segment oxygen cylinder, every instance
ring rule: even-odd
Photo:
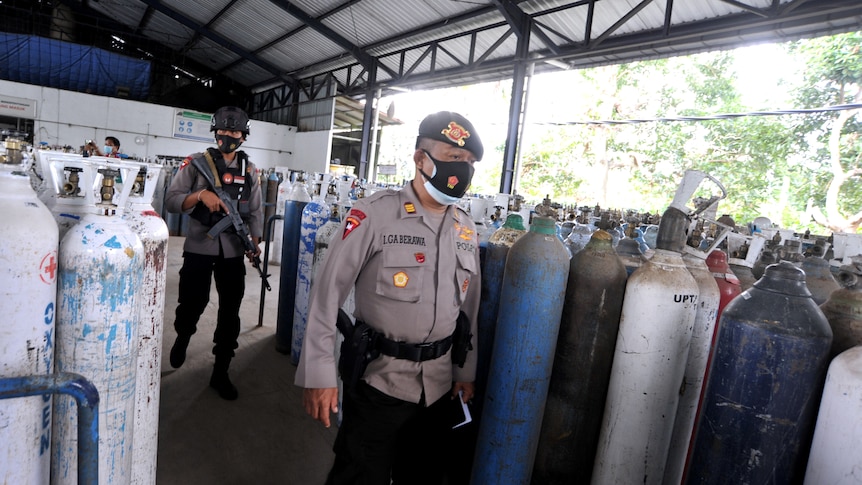
[[[80,374],[94,384],[99,392],[99,475],[101,484],[129,483],[131,474],[139,319],[145,254],[142,242],[121,217],[122,205],[111,204],[113,176],[105,170],[98,213],[86,214],[79,223],[70,229],[60,243],[59,264],[56,363],[58,372],[70,372]],[[77,471],[77,407],[73,399],[67,396],[59,396],[55,399],[51,483],[75,483]]]
[[[800,267],[805,272],[806,278],[806,285],[811,293],[812,297],[816,304],[820,305],[828,300],[832,292],[842,288],[832,275],[830,268],[829,262],[818,256],[807,256],[801,263]]]
[[[685,229],[689,220],[680,210],[670,207],[662,217],[654,255],[633,272],[627,282],[605,409],[591,484],[627,483],[658,484],[662,482],[679,396],[679,391],[684,378],[698,300],[698,284],[686,268],[680,253],[685,243]]]
[[[482,266],[482,275],[481,296],[477,324],[478,334],[477,339],[476,406],[474,410],[476,421],[480,422],[489,370],[500,301],[500,293],[503,280],[503,275],[507,257],[512,245],[526,233],[522,221],[521,215],[516,212],[512,212],[507,217],[503,226],[496,230],[489,239],[484,262]]]
[[[811,298],[805,283],[805,273],[790,262],[784,261],[767,267],[762,278],[728,305],[722,314],[693,447],[686,483],[794,483],[802,478],[821,390],[826,373],[832,333],[824,314]]]
[[[851,264],[844,265],[839,269],[838,278],[843,288],[833,291],[827,301],[820,305],[828,321],[833,332],[833,338],[830,356],[834,357],[848,349],[862,344],[862,261],[855,261]]]
[[[490,238],[494,232],[495,228],[486,223],[486,214],[487,208],[486,201],[479,197],[472,197],[470,200],[469,212],[476,228],[476,232],[480,251],[480,263],[484,263]]]
[[[278,191],[279,179],[277,173],[272,169],[266,179],[265,194],[264,222],[268,221],[276,212],[276,204],[278,197]]]
[[[538,206],[529,231],[513,244],[508,254],[502,282],[499,312],[488,379],[488,388],[479,429],[471,483],[475,485],[527,483],[531,474],[548,387],[565,294],[569,255],[555,234],[555,225],[549,203]]]
[[[181,214],[163,210],[162,216],[166,223],[169,232],[169,236],[178,236],[180,232]],[[169,168],[170,174],[165,181],[165,186],[170,187],[172,179],[178,169],[177,165]],[[165,197],[163,193],[161,197]]]
[[[682,478],[703,386],[717,322],[717,315],[721,297],[718,285],[704,260],[697,256],[687,254],[682,256],[687,268],[697,283],[699,296],[683,382],[679,389],[679,400],[673,425],[673,430],[664,473],[664,483],[680,483]]]
[[[818,414],[804,481],[804,485],[839,484],[848,484],[859,483],[859,472],[862,468],[862,454],[858,453],[859,443],[862,443],[862,401],[862,346],[856,346],[843,352],[833,359],[829,367]]]
[[[572,227],[572,230],[566,239],[564,243],[570,254],[573,256],[583,249],[589,241],[593,232],[595,231],[595,227],[582,224],[577,224]]]
[[[90,210],[95,202],[93,190],[94,177],[92,164],[88,163],[88,159],[78,155],[55,152],[39,151],[37,154],[42,171],[49,189],[44,192],[42,200],[52,213],[57,223],[60,240],[70,228],[79,222],[81,217]]]
[[[0,327],[0,374],[4,377],[17,377],[52,374],[54,368],[55,308],[57,289],[58,247],[58,229],[53,216],[31,187],[29,176],[21,165],[0,165],[0,245],[0,273],[4,282],[0,291],[0,310],[6,322]],[[6,484],[48,484],[50,469],[52,396],[47,395],[0,400],[0,482]]]
[[[301,219],[301,230],[298,248],[297,269],[292,338],[291,360],[294,365],[298,364],[307,324],[309,299],[316,234],[319,228],[330,218],[330,208],[324,199],[330,175],[324,174],[322,181],[318,181],[314,199],[303,208]]]
[[[291,354],[293,335],[294,308],[295,304],[299,246],[301,234],[302,213],[305,207],[311,200],[306,187],[303,174],[300,174],[294,182],[288,199],[284,205],[284,211],[280,278],[276,336],[276,351],[285,354]]]
[[[720,300],[716,318],[717,323],[720,318],[721,314],[728,303],[741,293],[741,285],[739,280],[731,270],[727,262],[727,256],[723,251],[715,249],[711,252],[707,258],[706,263],[714,278],[718,286],[720,295]]]
[[[157,165],[146,165],[142,170],[129,197],[127,209],[123,215],[132,231],[139,237],[143,245],[144,259],[141,294],[147,297],[139,298],[140,324],[138,329],[133,442],[132,447],[134,460],[132,464],[131,483],[143,485],[154,484],[156,480],[162,349],[164,318],[167,256],[169,236],[167,225],[155,211],[151,203],[161,168]]]
[[[290,194],[293,188],[293,183],[289,178],[290,171],[285,167],[276,167],[276,172],[281,174],[280,178],[281,182],[278,184],[276,194],[276,209],[275,213],[280,216],[284,216],[285,205],[286,201],[290,200]],[[284,229],[283,226],[283,219],[273,221],[272,234],[273,232],[272,248],[270,252],[270,264],[277,265],[281,265],[282,249],[282,241]]]
[[[573,256],[571,260],[557,345],[532,478],[533,484],[554,484],[589,483],[598,440],[618,331],[627,276],[625,267],[612,246],[612,236],[604,230],[597,230],[583,250]]]
[[[312,267],[312,284],[319,269],[324,263],[329,246],[332,240],[342,229],[339,204],[335,203],[330,205],[330,215],[327,221],[317,232],[315,239],[315,244],[314,257]],[[342,411],[343,383],[339,374],[337,378],[337,385],[339,393],[338,400],[337,426],[340,426],[343,415]],[[351,318],[355,305],[355,295],[354,290],[352,287],[342,307],[348,314]],[[341,332],[336,332],[335,346],[334,350],[336,363],[340,357],[340,349],[344,338]]]
[[[762,235],[746,236],[734,233],[727,234],[728,258],[728,263],[732,271],[740,281],[740,287],[742,291],[749,289],[758,278],[755,277],[752,270],[755,262],[759,259],[760,254],[766,244],[766,240]]]
[[[627,276],[630,276],[642,263],[644,258],[639,244],[636,240],[629,238],[625,238],[620,240],[619,244],[616,246],[615,250],[626,270]]]
[[[767,266],[777,263],[780,260],[776,252],[769,249],[764,249],[760,254],[758,258],[752,267],[752,273],[755,279],[760,279],[762,276]]]

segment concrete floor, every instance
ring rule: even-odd
[[[322,484],[333,461],[332,447],[337,431],[335,426],[327,429],[306,415],[301,405],[301,389],[293,385],[295,369],[288,356],[275,351],[279,272],[279,266],[269,266],[271,292],[266,292],[262,326],[258,326],[261,284],[256,271],[249,264],[241,315],[242,327],[236,356],[231,364],[230,375],[239,392],[238,401],[224,401],[208,385],[213,362],[212,343],[218,299],[213,285],[210,302],[189,345],[186,363],[179,369],[172,369],[168,356],[176,336],[173,326],[177,295],[178,274],[182,263],[183,237],[171,237],[169,243],[162,363],[157,480],[158,485],[211,485]]]

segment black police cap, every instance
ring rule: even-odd
[[[442,111],[426,116],[420,124],[418,136],[439,141],[468,150],[474,154],[477,160],[481,160],[484,152],[482,143],[472,123],[460,114],[448,111]]]
[[[220,129],[232,131],[239,131],[247,136],[250,132],[249,128],[250,124],[248,116],[245,111],[238,107],[234,106],[225,106],[220,108],[212,115],[210,131],[216,131]]]

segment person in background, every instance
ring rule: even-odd
[[[92,141],[89,142],[86,147],[90,154],[94,156],[101,156],[118,158],[121,157],[120,148],[120,142],[118,138],[111,136],[107,136],[104,141],[104,145],[101,149]]]
[[[177,337],[170,353],[170,362],[173,368],[181,368],[186,358],[186,350],[201,315],[209,302],[211,282],[214,276],[219,299],[216,329],[213,337],[215,362],[209,385],[225,400],[236,400],[239,393],[229,378],[228,369],[235,350],[240,329],[239,311],[244,294],[246,268],[243,258],[244,254],[251,261],[260,254],[259,244],[262,233],[262,205],[260,184],[254,175],[257,170],[244,151],[236,151],[249,135],[249,117],[239,107],[227,106],[218,109],[212,117],[210,131],[215,133],[216,148],[208,148],[206,152],[190,155],[181,165],[173,179],[165,197],[165,206],[170,212],[190,214],[189,226],[185,241],[178,290],[178,303],[174,325]],[[246,252],[239,235],[231,225],[217,234],[210,234],[227,213],[236,210],[247,225],[255,250]],[[207,177],[220,183],[220,189],[229,197],[232,207],[226,206]],[[200,173],[197,166],[212,170],[209,174]]]
[[[331,243],[325,262],[312,284],[307,331],[294,381],[303,390],[303,405],[308,414],[329,428],[332,413],[338,412],[337,365],[334,357],[337,315],[351,288],[355,287],[356,325],[351,333],[368,328],[375,336],[369,343],[367,369],[356,372],[354,357],[342,347],[342,363],[337,364],[345,383],[342,422],[334,445],[335,459],[326,484],[406,484],[441,483],[444,466],[445,433],[456,423],[440,424],[439,416],[448,412],[460,395],[465,403],[473,397],[476,355],[466,350],[475,345],[476,321],[480,297],[479,249],[474,223],[467,213],[455,205],[471,184],[474,162],[481,159],[484,149],[474,126],[460,114],[444,111],[427,116],[420,124],[413,159],[417,170],[412,181],[400,190],[383,190],[357,202],[345,217],[342,234]],[[355,384],[347,383],[350,374],[361,375]]]

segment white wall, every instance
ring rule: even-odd
[[[166,106],[93,95],[0,80],[0,94],[35,100],[36,108],[34,143],[46,142],[50,145],[68,145],[78,149],[89,138],[101,146],[106,136],[116,136],[121,142],[121,151],[130,156],[147,159],[159,156],[174,156],[183,157],[215,144],[173,137],[175,107]],[[295,127],[254,120],[250,121],[250,135],[242,148],[259,168],[286,166],[292,169],[323,172],[327,169],[331,150],[331,131],[298,133]],[[134,140],[139,136],[144,138],[139,145]]]
[[[312,172],[326,172],[329,168],[329,162],[331,157],[332,135],[332,130],[324,131],[302,132],[296,133],[295,140],[295,146],[293,156],[293,163],[288,165],[290,169]]]

